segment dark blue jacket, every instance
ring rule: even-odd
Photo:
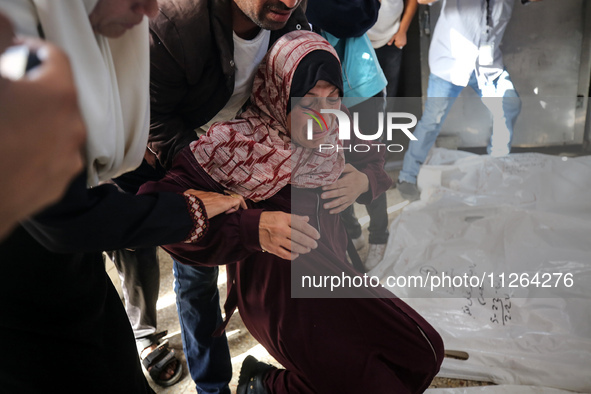
[[[362,35],[374,25],[377,19],[380,6],[379,0],[310,0],[307,5],[306,14],[308,20],[315,28],[317,27],[339,38],[358,37]]]

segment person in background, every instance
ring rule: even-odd
[[[73,178],[82,171],[85,129],[78,106],[71,68],[65,54],[55,46],[38,40],[29,39],[23,44],[42,59],[42,64],[18,80],[10,80],[4,77],[0,67],[0,241],[6,237],[19,221],[25,219],[60,198]],[[10,46],[24,43],[14,41],[14,35],[11,23],[4,15],[0,13],[0,55]]]
[[[416,0],[381,0],[381,5],[376,23],[367,31],[367,35],[371,42],[382,70],[387,80],[386,97],[397,97],[399,78],[404,46],[407,41],[407,31],[418,7]],[[368,272],[383,259],[389,236],[388,226],[387,197],[385,192],[366,206],[370,219],[369,226],[368,253],[363,265]],[[362,235],[362,229],[351,208],[348,212],[351,216],[344,215],[345,223],[348,232],[353,239],[354,244],[359,245],[365,241]],[[375,115],[375,111],[368,113]],[[369,132],[376,131],[370,128]]]
[[[147,17],[157,13],[157,0],[75,0],[64,2],[45,0],[2,0],[0,8],[12,21],[19,35],[40,36],[62,48],[69,57],[78,94],[78,102],[87,131],[85,171],[76,177],[61,201],[22,223],[0,246],[0,254],[3,259],[3,273],[0,279],[0,335],[8,339],[3,348],[10,356],[0,360],[0,385],[5,392],[36,393],[47,391],[49,385],[58,385],[61,393],[80,393],[148,394],[153,392],[144,376],[138,357],[131,328],[120,299],[105,270],[101,250],[143,247],[176,242],[194,242],[207,232],[209,218],[225,212],[232,212],[244,202],[234,197],[187,190],[180,193],[160,193],[149,196],[138,196],[122,193],[112,185],[102,183],[138,166],[144,156],[149,128],[149,50]],[[166,359],[156,358],[145,364],[154,380],[166,376]]]
[[[416,0],[381,0],[381,5],[376,23],[366,32],[376,53],[379,62],[388,82],[386,89],[387,97],[398,97],[398,85],[403,49],[407,42],[407,32],[418,7]]]
[[[441,12],[433,33],[429,51],[429,61],[430,73],[426,99],[422,117],[413,133],[417,141],[410,141],[408,149],[404,156],[403,167],[398,177],[397,188],[403,197],[412,201],[420,198],[417,183],[418,173],[437,137],[452,106],[464,87],[469,86],[480,96],[492,115],[493,123],[493,132],[486,151],[491,155],[499,158],[510,153],[514,125],[521,108],[521,102],[504,64],[500,47],[504,34],[512,13],[515,0],[442,0]],[[431,4],[437,0],[418,0],[418,4]],[[453,50],[461,46],[462,50]]]

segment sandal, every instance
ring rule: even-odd
[[[143,347],[144,350],[153,345],[158,343],[158,347],[152,351],[143,358],[141,358],[142,364],[154,382],[159,385],[165,387],[172,386],[180,380],[182,372],[182,367],[180,361],[176,358],[174,349],[169,349],[168,339],[162,342],[158,341],[163,337],[167,335],[167,330],[159,333],[150,335],[139,340],[138,341],[138,347]],[[177,364],[173,375],[167,380],[160,379],[161,374],[166,371],[167,367],[176,360]]]

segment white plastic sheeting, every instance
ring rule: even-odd
[[[467,275],[486,279],[478,286],[446,286],[437,288],[423,287],[391,283],[390,289],[410,304],[438,329],[448,350],[467,352],[468,360],[445,359],[440,376],[491,381],[501,384],[529,385],[591,393],[591,157],[570,158],[537,154],[514,154],[502,159],[436,148],[419,175],[421,200],[408,205],[391,225],[391,234],[385,257],[368,275],[378,275],[384,284],[393,278],[457,276]],[[512,281],[514,287],[508,287],[513,275],[527,274],[528,281]],[[499,288],[501,274],[505,275],[505,287]],[[542,274],[551,275],[552,281],[542,281]],[[572,282],[564,282],[565,274],[571,274]],[[532,280],[538,272],[538,281]]]
[[[502,385],[496,386],[471,387],[457,388],[431,389],[425,390],[425,394],[568,394],[572,394],[572,391],[567,391],[549,388],[532,386]]]

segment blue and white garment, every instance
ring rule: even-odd
[[[467,86],[472,73],[475,69],[480,84],[496,79],[504,70],[503,57],[499,47],[513,10],[514,0],[443,0],[441,12],[434,31],[429,53],[429,64],[431,73],[447,81],[459,86]],[[479,65],[479,47],[487,43],[493,43],[492,64],[487,66]],[[487,24],[487,6],[490,6],[490,20]]]

